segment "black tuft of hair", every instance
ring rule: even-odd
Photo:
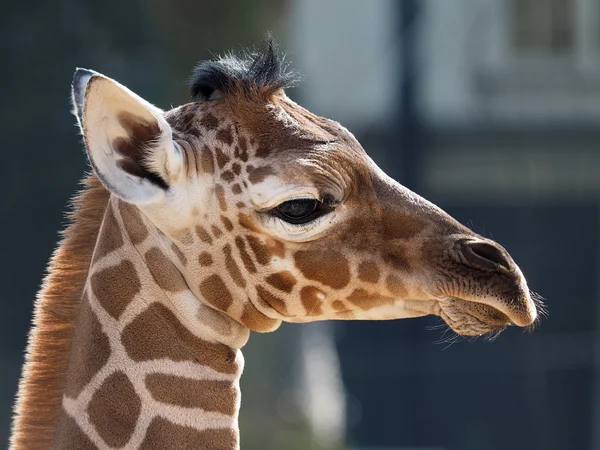
[[[257,96],[266,97],[278,90],[293,86],[299,79],[298,73],[290,69],[283,56],[279,53],[278,48],[271,36],[269,34],[261,50],[253,52],[246,52],[240,56],[232,53],[214,60],[200,62],[194,69],[190,82],[190,93],[193,101],[206,101],[217,91],[223,96],[242,94],[250,98]]]

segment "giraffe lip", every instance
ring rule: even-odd
[[[453,296],[449,296],[438,300],[440,316],[453,330],[459,334],[466,335],[479,335],[501,330],[505,327],[514,323],[508,315],[493,306]]]
[[[531,293],[527,288],[513,293],[511,297],[501,301],[493,297],[485,297],[466,295],[463,297],[446,295],[439,297],[439,303],[441,308],[450,303],[454,303],[454,307],[481,319],[493,323],[504,323],[504,325],[512,324],[519,327],[530,327],[537,323],[539,313],[544,314],[544,305],[540,300],[536,300],[536,295]]]
[[[491,314],[485,318],[490,319],[495,319],[499,322],[501,321],[505,325],[509,323],[514,324],[510,317],[502,311],[494,306],[487,303],[481,303],[471,300],[465,299],[458,297],[450,297],[451,300],[455,302],[459,302],[463,305],[481,305],[478,307],[488,311],[487,312]],[[465,311],[465,313],[478,318],[482,320],[481,316],[486,316],[485,312],[481,312],[475,313],[471,310],[472,311]],[[493,317],[491,316],[493,313]]]

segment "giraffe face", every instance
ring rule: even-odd
[[[393,319],[437,314],[459,334],[472,335],[493,331],[512,323],[524,327],[536,320],[536,307],[520,269],[502,247],[471,232],[434,205],[389,178],[371,160],[351,133],[335,122],[316,116],[296,104],[280,90],[259,101],[238,95],[184,105],[164,113],[108,78],[93,73],[85,83],[82,126],[91,162],[107,188],[127,202],[138,206],[144,219],[157,228],[157,236],[193,292],[199,298],[256,331],[272,331],[283,321],[302,322],[330,319]]]

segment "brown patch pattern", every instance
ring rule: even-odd
[[[221,142],[228,146],[231,146],[233,142],[233,136],[230,125],[226,127],[218,130],[216,134],[216,139]]]
[[[275,330],[280,324],[279,320],[270,318],[257,309],[251,301],[247,300],[244,307],[240,321],[243,324],[253,331],[260,332],[269,332]]]
[[[91,288],[96,298],[105,311],[117,320],[130,303],[139,292],[141,288],[141,284],[133,263],[127,259],[118,264],[105,268],[91,276]]]
[[[221,211],[227,211],[227,202],[226,202],[224,189],[219,183],[215,188],[215,192],[217,196],[219,204],[219,207]]]
[[[322,300],[318,297],[324,298],[324,292],[321,290],[313,286],[306,286],[301,289],[300,295],[302,303],[306,310],[306,316],[317,316],[323,314],[322,307]]]
[[[263,265],[267,264],[273,256],[283,257],[285,255],[285,251],[282,242],[268,238],[264,242],[259,238],[253,235],[247,235],[246,237],[251,248],[258,262]]]
[[[337,311],[344,311],[348,310],[348,309],[342,300],[336,300],[332,302],[332,308]]]
[[[157,373],[151,373],[146,376],[145,383],[153,398],[160,402],[188,408],[199,408],[205,411],[221,413],[232,417],[236,411],[238,395],[238,389],[232,381],[210,380],[197,380],[173,375]]]
[[[63,409],[61,412],[61,416],[56,427],[56,433],[55,442],[60,444],[64,443],[69,445],[71,448],[79,450],[97,450],[97,446],[87,437],[77,423]],[[27,447],[27,449],[39,448],[40,450],[47,447],[40,446],[32,447]]]
[[[203,172],[207,174],[213,174],[215,170],[214,163],[214,158],[212,153],[209,148],[205,145],[199,155],[195,156],[200,159],[200,166]]]
[[[262,145],[258,147],[255,153],[255,156],[261,158],[265,158],[270,155],[271,151],[267,146],[263,145]]]
[[[213,264],[213,260],[211,255],[207,252],[203,252],[199,254],[198,260],[200,265],[205,267],[209,266]]]
[[[387,277],[386,282],[387,286],[391,293],[399,298],[405,299],[408,295],[405,285],[399,277],[392,274]]]
[[[190,427],[174,424],[161,417],[155,417],[149,425],[145,438],[140,447],[140,450],[152,450],[173,448],[174,443],[177,443],[177,450],[198,450],[202,449],[219,450],[229,450],[239,448],[239,438],[236,430],[230,429],[208,429],[200,431]]]
[[[264,181],[267,177],[271,175],[275,175],[275,172],[272,167],[268,166],[263,166],[255,168],[248,166],[247,170],[249,175],[248,179],[252,184],[256,184]]]
[[[209,130],[213,130],[217,129],[219,124],[219,120],[212,114],[208,113],[201,117],[199,121],[201,125]]]
[[[378,266],[375,262],[371,261],[364,261],[359,264],[358,269],[358,276],[360,280],[371,283],[378,283],[380,276],[380,272]]]
[[[98,243],[94,253],[94,262],[119,248],[123,245],[123,240],[120,228],[112,210],[112,206],[108,205],[106,210],[98,241]]]
[[[235,361],[235,351],[226,345],[208,342],[197,337],[184,327],[176,316],[162,304],[155,302],[126,326],[122,334],[122,342],[129,356],[135,361],[145,361],[164,358],[176,361],[193,361],[210,367],[219,372],[231,374],[238,372],[238,367]]]
[[[235,176],[233,172],[229,170],[227,170],[221,174],[221,179],[229,183],[231,183],[235,178]]]
[[[296,265],[307,279],[318,281],[326,285],[336,289],[340,289],[346,286],[350,280],[350,270],[347,258],[342,254],[334,250],[318,250],[306,251],[302,250],[295,253],[294,257]]]
[[[251,273],[256,273],[256,267],[250,255],[246,249],[246,245],[244,241],[240,236],[235,236],[235,242],[241,257],[243,263],[247,270]]]
[[[260,231],[250,216],[246,214],[241,213],[239,214],[238,215],[238,221],[241,226],[251,231],[258,232]]]
[[[199,289],[202,296],[207,302],[219,310],[226,312],[233,302],[232,296],[230,292],[220,276],[214,273],[202,281],[199,286]]]
[[[201,240],[205,243],[209,244],[209,245],[213,243],[213,239],[212,238],[206,229],[199,225],[198,224],[195,228],[196,233]]]
[[[123,446],[128,442],[132,435],[141,410],[141,401],[128,377],[123,372],[115,372],[106,379],[101,386],[93,395],[87,409],[90,421],[98,433],[109,446],[118,448]]]
[[[227,231],[232,231],[233,229],[233,225],[231,221],[226,217],[224,216],[220,216],[221,220]]]
[[[217,147],[215,152],[217,163],[219,169],[223,169],[223,168],[230,160],[229,156],[225,153],[223,151],[220,147]]]
[[[280,298],[272,294],[266,289],[259,285],[256,288],[258,297],[258,301],[264,306],[271,308],[283,315],[287,315],[287,308],[285,302]]]
[[[225,256],[225,261],[226,267],[231,277],[236,285],[243,288],[246,286],[246,282],[235,260],[232,255],[232,251],[231,247],[228,243],[223,249]]]
[[[79,314],[73,338],[76,345],[72,348],[70,356],[70,362],[67,371],[64,392],[68,397],[75,398],[79,395],[85,386],[90,382],[92,378],[107,362],[111,351],[108,337],[102,330],[101,325],[90,305],[87,295],[85,293],[80,303]]]
[[[213,225],[211,225],[211,231],[212,231],[214,236],[218,239],[219,238],[223,235],[223,233],[217,226]]]
[[[119,201],[119,211],[129,238],[134,245],[136,245],[144,241],[148,236],[148,230],[142,220],[139,209],[135,206],[123,201]]]
[[[158,286],[167,291],[172,292],[180,292],[187,289],[187,285],[183,277],[179,271],[160,249],[156,247],[153,247],[144,254],[145,262]]]
[[[371,293],[363,289],[355,289],[346,299],[363,310],[367,310],[371,308],[383,305],[391,301],[391,299],[383,297],[380,295],[373,293]]]
[[[282,291],[288,293],[290,293],[297,282],[297,280],[291,272],[287,271],[282,271],[273,274],[267,277],[266,280],[269,284]]]

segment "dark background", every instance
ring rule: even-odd
[[[87,165],[69,104],[70,82],[75,66],[91,68],[118,80],[164,109],[187,101],[185,81],[194,63],[213,54],[260,43],[266,31],[270,29],[306,76],[302,86],[289,94],[303,105],[347,124],[382,168],[480,233],[498,240],[507,248],[527,276],[530,287],[546,298],[550,315],[531,336],[510,328],[493,343],[461,339],[452,344],[433,318],[389,322],[286,326],[275,335],[253,336],[247,349],[241,421],[243,447],[253,449],[357,448],[363,449],[534,450],[600,449],[600,331],[599,327],[600,177],[600,71],[600,11],[595,0],[401,1],[319,0],[181,0],[27,1],[3,0],[0,17],[0,105],[2,193],[0,283],[0,443],[6,440],[35,295],[64,221],[63,213]],[[338,359],[324,369],[346,395],[333,406],[339,428],[318,430],[317,412],[303,406],[311,381],[305,379],[314,335],[336,347]],[[374,17],[383,17],[390,33],[379,36]],[[348,107],[337,100],[345,95],[359,105]],[[370,63],[381,48],[381,64]],[[355,84],[354,73],[371,85]],[[363,97],[372,106],[360,110]]]

